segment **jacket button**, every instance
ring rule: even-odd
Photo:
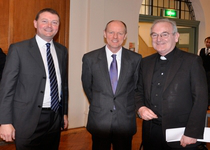
[[[110,110],[110,112],[113,112],[113,110]]]

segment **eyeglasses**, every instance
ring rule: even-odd
[[[161,34],[153,33],[150,34],[151,38],[154,39],[158,38],[158,36],[159,36],[164,39],[168,38],[170,34],[174,34],[172,35],[176,34],[174,33],[162,32]]]

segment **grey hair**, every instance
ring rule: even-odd
[[[177,31],[177,29],[176,22],[168,19],[157,19],[159,20],[155,20],[152,25],[150,32],[151,34],[152,32],[152,30],[154,26],[158,23],[167,22],[165,23],[170,23],[173,29],[173,33],[176,33]]]

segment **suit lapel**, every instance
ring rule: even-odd
[[[41,54],[39,50],[39,48],[36,42],[35,38],[32,38],[29,42],[30,48],[29,49],[29,53],[31,53],[32,58],[33,58],[44,72],[45,74],[45,69]]]
[[[119,93],[117,92],[120,91],[120,87],[121,87],[126,77],[127,73],[126,73],[129,69],[129,65],[128,65],[130,58],[127,52],[123,47],[122,49],[121,64],[120,74],[119,76],[118,83],[115,94]]]
[[[149,86],[144,88],[146,88],[148,92],[147,94],[150,96],[151,92],[149,91],[151,91],[151,87],[153,75],[154,70],[157,58],[159,57],[159,54],[157,53],[153,55],[149,58],[151,59],[146,60],[148,61],[144,63],[148,64],[144,70],[145,72],[143,76],[144,76],[144,80],[147,81],[148,84],[145,84],[145,86]]]
[[[62,68],[63,70],[62,66],[62,62],[61,64],[62,60],[62,51],[60,51],[60,49],[54,41],[54,45],[57,57],[58,61],[59,69],[60,69],[60,73],[62,76]]]
[[[163,91],[164,92],[170,83],[171,82],[178,71],[178,70],[180,67],[183,61],[183,59],[180,52],[181,52],[180,50],[176,49],[175,52],[173,60],[173,62],[170,62],[170,67],[169,67],[166,79],[165,85]]]
[[[109,90],[109,92],[113,92],[112,89],[111,82],[109,74],[107,59],[105,48],[104,46],[101,50],[101,53],[98,55],[99,65],[101,71],[101,75],[102,77],[100,78],[104,80],[100,82],[104,82],[102,83],[105,84],[104,86],[109,88],[105,88]]]

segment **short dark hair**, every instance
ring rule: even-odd
[[[113,22],[117,21],[122,23],[124,25],[125,29],[125,35],[127,32],[127,28],[126,24],[122,21],[118,20],[112,20],[107,23],[104,31],[107,31],[107,28],[110,23]]]
[[[57,15],[60,20],[60,17],[57,11],[51,8],[45,8],[41,10],[40,10],[37,15],[36,14],[35,20],[38,20],[39,19],[39,15],[44,12],[49,12],[49,13]]]
[[[204,41],[205,42],[207,41],[205,40],[210,40],[210,36],[208,37],[206,37]]]

